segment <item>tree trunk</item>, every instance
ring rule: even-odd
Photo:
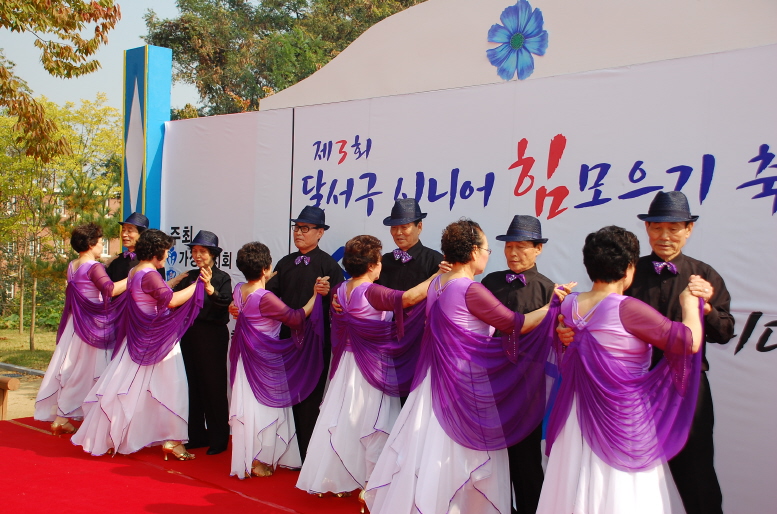
[[[24,331],[23,324],[24,300],[25,285],[24,282],[24,269],[23,264],[20,263],[19,268],[19,278],[18,282],[19,286],[19,334],[22,335]]]
[[[31,311],[30,340],[29,338],[30,346],[30,351],[35,351],[35,333],[36,311],[36,305],[37,283],[37,278],[38,277],[34,276],[32,286]]]

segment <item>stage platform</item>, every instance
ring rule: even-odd
[[[0,503],[3,512],[68,514],[66,513],[145,512],[170,514],[185,513],[243,511],[255,514],[357,514],[361,510],[356,497],[344,498],[329,497],[319,498],[294,488],[299,472],[280,469],[271,477],[240,480],[229,476],[231,454],[229,450],[213,457],[206,455],[206,447],[194,452],[197,458],[191,461],[163,460],[160,447],[146,448],[134,454],[96,457],[89,455],[70,443],[70,436],[53,437],[49,430],[49,424],[36,421],[30,417],[0,422]]]

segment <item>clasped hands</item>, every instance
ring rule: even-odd
[[[329,279],[329,275],[324,277],[317,277],[314,287],[314,293],[324,296],[328,295],[330,288]],[[239,312],[239,308],[232,301],[227,309],[234,319],[237,319]],[[267,279],[268,280],[277,274],[277,270],[270,275]]]

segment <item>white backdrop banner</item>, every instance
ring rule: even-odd
[[[558,282],[577,280],[584,291],[589,285],[581,260],[581,248],[587,233],[614,223],[637,233],[644,253],[650,252],[643,224],[638,219],[658,190],[681,190],[688,196],[693,214],[701,215],[685,252],[712,265],[723,276],[731,293],[737,335],[728,345],[707,347],[716,416],[716,466],[724,492],[724,510],[733,513],[768,512],[775,508],[771,480],[777,468],[777,448],[767,443],[777,424],[777,404],[770,395],[777,387],[777,338],[769,340],[777,320],[777,276],[771,272],[777,247],[777,97],[777,45],[550,78],[257,113],[169,123],[164,152],[163,229],[208,229],[217,233],[233,257],[241,244],[256,238],[268,244],[276,261],[289,250],[289,218],[311,203],[325,208],[329,229],[320,244],[339,259],[344,242],[359,233],[380,236],[387,252],[395,247],[383,222],[397,197],[416,197],[426,213],[422,238],[426,245],[438,249],[440,232],[451,221],[466,216],[482,224],[494,251],[487,272],[507,267],[495,236],[504,233],[515,213],[540,217],[548,242],[538,262],[541,272]],[[177,273],[188,267],[179,255],[172,269]],[[232,265],[234,281],[243,280]]]
[[[289,237],[288,224],[289,220],[291,159],[292,153],[292,109],[284,109],[276,111],[248,113],[188,120],[167,123],[163,158],[162,213],[161,229],[176,238],[176,245],[170,253],[166,267],[168,279],[193,267],[188,244],[200,229],[216,233],[223,250],[219,264],[221,269],[231,274],[233,285],[245,279],[235,266],[236,253],[244,243],[257,240],[267,244],[275,261],[289,252]]]

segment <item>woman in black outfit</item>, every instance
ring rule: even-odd
[[[180,280],[174,287],[174,292],[183,289],[198,279],[201,268],[209,268],[213,271],[210,286],[205,289],[204,305],[194,323],[180,340],[189,388],[189,442],[186,449],[208,446],[207,455],[214,455],[227,450],[230,432],[227,387],[227,356],[229,337],[228,323],[229,317],[227,309],[232,299],[231,276],[215,266],[221,252],[215,233],[201,230],[187,246],[191,247],[192,259],[197,268],[182,274]]]

